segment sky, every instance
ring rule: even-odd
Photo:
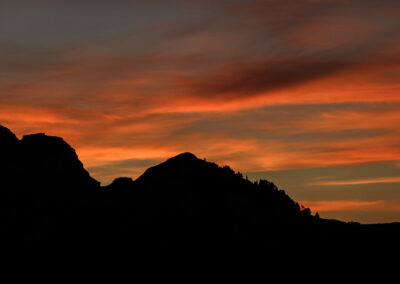
[[[170,0],[95,0],[68,1],[64,0],[0,0],[0,123],[21,137],[27,134],[39,132],[62,137],[75,148],[80,159],[93,177],[105,184],[120,176],[138,177],[145,169],[182,152],[192,152],[200,158],[230,166],[253,180],[261,178],[271,180],[292,197],[323,217],[366,223],[400,222],[400,1],[396,0]]]

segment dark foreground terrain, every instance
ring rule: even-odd
[[[193,154],[183,153],[149,169],[135,181],[129,178],[118,178],[108,187],[102,187],[84,168],[73,149],[61,138],[39,134],[27,135],[20,140],[8,129],[0,126],[0,243],[2,251],[27,250],[34,249],[57,252],[76,250],[117,251],[150,253],[165,250],[188,253],[205,252],[242,251],[259,253],[280,252],[319,253],[326,254],[337,252],[355,253],[366,250],[393,253],[399,249],[400,224],[363,225],[319,218],[312,215],[309,209],[304,209],[271,182],[264,180],[254,182],[244,179],[240,173],[236,173],[227,166],[223,167],[197,158]]]

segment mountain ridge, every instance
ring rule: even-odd
[[[69,249],[88,247],[94,249],[99,246],[110,249],[115,246],[122,249],[143,251],[165,249],[174,249],[178,251],[198,251],[214,249],[230,250],[234,247],[243,250],[284,250],[289,251],[301,248],[318,251],[321,246],[330,251],[347,248],[361,248],[371,242],[377,248],[382,245],[396,247],[396,241],[400,235],[400,224],[388,224],[369,226],[351,224],[336,220],[327,220],[312,215],[309,209],[304,209],[270,181],[264,180],[253,182],[243,178],[242,174],[234,171],[228,166],[221,166],[198,158],[190,152],[182,153],[148,169],[136,180],[126,177],[115,179],[110,185],[103,187],[85,170],[74,149],[61,138],[42,134],[25,135],[20,141],[8,128],[0,127],[0,152],[8,153],[7,158],[0,161],[0,179],[2,183],[0,203],[0,242],[19,246],[52,248],[62,243]]]

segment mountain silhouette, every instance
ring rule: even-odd
[[[25,136],[20,140],[9,130],[1,125],[0,130],[0,152],[5,159],[0,160],[0,166],[2,170],[10,172],[10,175],[4,175],[3,180],[5,182],[17,183],[35,185],[40,183],[42,187],[58,185],[56,187],[85,186],[91,187],[101,185],[95,179],[91,178],[76,155],[75,150],[68,145],[62,138],[50,136],[41,133]]]
[[[39,248],[44,251],[56,249],[71,250],[119,250],[150,253],[165,249],[193,253],[201,251],[255,251],[259,252],[308,251],[362,250],[366,246],[377,249],[396,248],[400,232],[400,224],[387,224],[365,225],[323,219],[311,214],[309,209],[302,207],[271,182],[264,180],[253,182],[243,178],[242,174],[234,171],[228,166],[222,166],[200,159],[190,153],[183,153],[146,170],[136,181],[126,177],[116,179],[110,185],[103,187],[85,170],[74,149],[61,138],[40,134],[26,135],[20,140],[7,128],[0,126],[0,183],[0,243],[4,249],[27,248]]]

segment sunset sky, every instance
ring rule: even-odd
[[[265,178],[274,182],[294,199],[318,212],[321,217],[368,223],[400,221],[400,0],[187,0],[108,0],[34,0],[0,0],[0,123],[21,137],[26,134],[39,132],[62,137],[75,148],[79,157],[92,176],[107,185],[117,176],[137,177],[147,168],[179,153],[189,151],[201,158],[227,165],[253,179]]]

